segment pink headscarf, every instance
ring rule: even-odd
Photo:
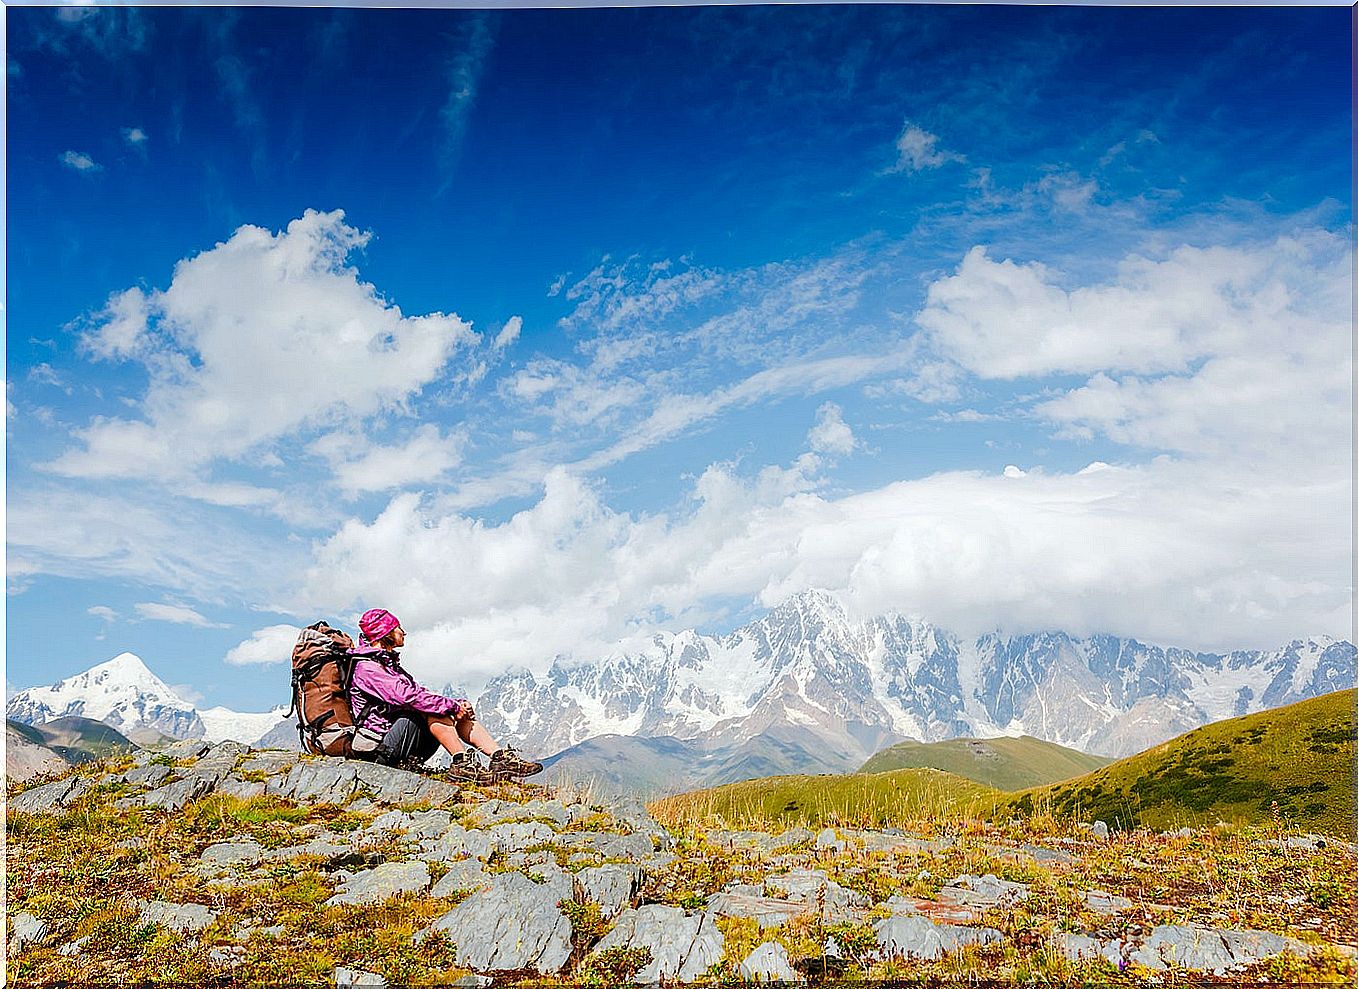
[[[371,644],[375,644],[401,625],[395,615],[383,608],[367,610],[360,618],[359,625],[362,638]]]

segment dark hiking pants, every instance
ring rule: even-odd
[[[373,760],[379,764],[400,767],[418,767],[440,748],[438,741],[429,729],[424,719],[402,716],[396,718],[373,754]]]

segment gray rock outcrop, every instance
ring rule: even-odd
[[[490,887],[473,895],[437,920],[428,930],[442,931],[457,948],[457,964],[480,971],[533,969],[542,974],[553,974],[560,971],[571,954],[571,923],[557,908],[557,897],[553,891],[518,873],[505,873],[493,878]]]
[[[349,874],[341,873],[341,888],[326,901],[326,905],[377,903],[402,893],[423,891],[429,888],[431,880],[428,864],[423,861],[385,863],[371,869]]]
[[[752,951],[740,964],[738,971],[741,977],[745,980],[783,983],[801,981],[800,975],[792,967],[785,948],[776,942],[765,942]]]
[[[636,983],[653,983],[674,978],[686,982],[696,980],[721,958],[724,946],[724,937],[716,926],[714,918],[706,914],[688,915],[681,909],[659,904],[650,904],[639,908],[626,910],[619,916],[613,929],[598,942],[592,955],[613,947],[648,948],[652,960],[633,977]]]

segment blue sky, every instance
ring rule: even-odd
[[[206,702],[258,710],[277,700],[287,640],[299,624],[389,606],[407,624],[411,664],[431,679],[475,686],[509,664],[544,668],[557,653],[587,658],[660,628],[721,631],[807,587],[831,589],[858,613],[916,613],[961,632],[1062,627],[1202,648],[1273,647],[1299,634],[1347,635],[1351,624],[1351,310],[1348,14],[1342,9],[1119,9],[1054,7],[801,6],[474,12],[298,9],[12,8],[8,10],[7,683],[47,683],[128,649]]]

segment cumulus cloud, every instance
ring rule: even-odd
[[[950,162],[965,162],[965,156],[938,148],[938,135],[932,134],[906,119],[896,142],[898,157],[897,162],[887,171],[894,172],[917,172],[927,169],[937,168]]]
[[[230,649],[223,659],[231,666],[281,664],[290,661],[292,650],[301,631],[299,627],[286,624],[277,624],[254,631],[250,637]]]
[[[148,141],[148,136],[142,128],[138,127],[123,127],[120,132],[124,142],[128,145],[134,147],[140,147]]]
[[[111,623],[118,620],[118,613],[110,607],[101,605],[97,605],[87,609],[87,614],[100,619],[105,622]]]
[[[134,609],[141,618],[147,620],[189,625],[200,628],[223,628],[228,626],[211,621],[194,609],[184,605],[159,602],[136,603]]]
[[[305,586],[313,611],[388,606],[412,631],[408,655],[423,675],[475,685],[511,664],[543,670],[557,654],[593,657],[652,630],[704,623],[734,597],[773,606],[802,589],[823,588],[839,594],[859,613],[901,612],[920,615],[967,635],[998,626],[1013,632],[1059,627],[1078,633],[1110,632],[1198,648],[1257,647],[1320,631],[1344,634],[1350,621],[1348,484],[1340,472],[1327,480],[1225,474],[1206,465],[1162,459],[1140,468],[1099,464],[1073,474],[1014,468],[999,474],[945,473],[836,499],[817,494],[813,458],[743,478],[727,465],[713,465],[695,483],[687,504],[668,513],[636,515],[611,510],[596,487],[565,471],[550,474],[541,501],[496,526],[455,513],[431,514],[415,495],[399,495],[371,524],[353,520],[320,547]]]
[[[58,161],[64,166],[79,173],[91,173],[103,170],[102,166],[97,163],[88,153],[71,150],[63,151],[58,157]]]
[[[406,442],[389,445],[375,444],[362,435],[333,432],[311,443],[310,450],[329,461],[337,483],[344,493],[351,496],[366,492],[389,490],[435,482],[461,463],[462,452],[468,438],[461,432],[446,436],[433,424],[427,423],[414,430]]]
[[[834,403],[825,403],[818,408],[816,422],[807,437],[808,445],[813,452],[846,455],[852,452],[857,446],[857,441],[849,425],[844,421],[842,409]]]
[[[365,245],[369,236],[344,223],[344,213],[308,211],[277,235],[255,226],[242,226],[228,240],[177,265],[169,289],[147,293],[135,288],[114,294],[83,338],[88,352],[104,359],[134,359],[145,366],[151,380],[137,419],[99,417],[75,434],[81,445],[63,454],[48,468],[69,476],[179,478],[211,460],[264,456],[270,443],[300,428],[350,423],[383,410],[396,410],[441,373],[457,349],[476,340],[468,324],[452,315],[406,316],[344,263],[351,252]]]
[[[505,349],[517,340],[521,332],[523,320],[521,316],[512,316],[504,325],[495,338],[493,344],[494,349],[499,350]]]
[[[972,248],[955,273],[932,284],[919,320],[935,349],[981,379],[1041,378],[1053,374],[1090,374],[1085,384],[1034,403],[1033,411],[1070,437],[1103,435],[1122,443],[1164,451],[1290,459],[1347,450],[1351,437],[1352,354],[1348,246],[1343,237],[1315,230],[1263,242],[1233,246],[1181,247],[1159,261],[1137,256],[1124,259],[1114,280],[1066,290],[1055,273],[1041,264],[991,260],[984,248]]]

